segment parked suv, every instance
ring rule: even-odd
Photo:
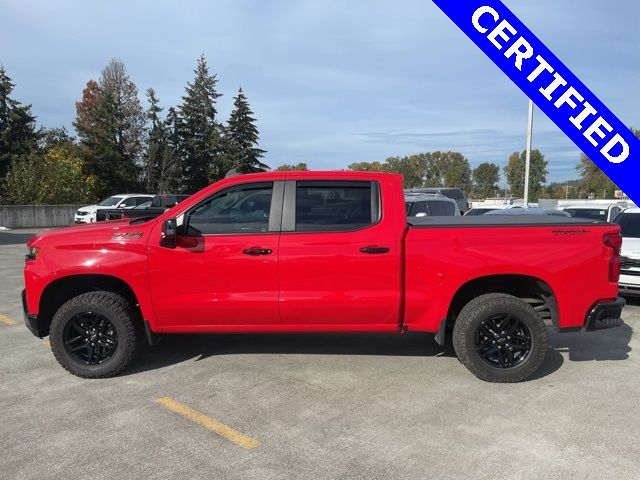
[[[405,197],[406,213],[408,217],[439,216],[460,216],[460,212],[456,201],[450,198],[441,195],[425,194],[407,194]]]
[[[621,274],[619,282],[619,290],[622,295],[640,295],[640,208],[630,208],[625,210],[615,219],[615,223],[620,224],[623,240],[621,254]]]
[[[153,199],[155,195],[145,194],[119,194],[107,198],[95,205],[91,205],[80,208],[74,217],[75,223],[95,223],[97,220],[97,210],[118,208],[127,209],[131,209],[143,203]]]
[[[458,205],[459,210],[462,215],[469,209],[469,204],[467,199],[464,193],[461,189],[457,188],[445,188],[437,187],[435,188],[416,188],[405,190],[405,193],[415,193],[438,194],[455,200]]]

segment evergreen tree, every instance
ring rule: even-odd
[[[146,113],[149,125],[146,149],[143,159],[143,182],[147,192],[153,192],[157,190],[159,168],[160,160],[166,140],[164,125],[159,116],[162,111],[157,98],[155,92],[152,88],[148,88],[146,94],[149,105]]]
[[[20,102],[10,97],[14,86],[4,67],[0,66],[0,181],[3,179],[12,163],[21,157],[30,153],[36,146],[38,135],[35,129],[35,118],[31,112],[31,106],[22,106]]]
[[[174,125],[177,120],[176,111],[171,107],[167,119],[163,120],[159,117],[162,109],[153,89],[149,88],[146,93],[149,103],[147,115],[150,124],[148,130],[147,145],[143,159],[144,165],[144,184],[147,192],[168,193],[176,191],[178,182],[177,176],[179,167],[179,159],[177,153],[177,148],[172,147],[170,135],[175,135],[176,130]]]
[[[130,79],[123,63],[113,59],[102,71],[99,82],[90,80],[83,92],[82,100],[76,103],[76,120],[74,124],[83,148],[83,155],[88,173],[96,176],[100,183],[102,195],[131,191],[138,187],[139,167],[138,163],[142,152],[142,143],[145,125],[145,115],[138,97],[137,87]]]
[[[241,173],[250,173],[264,171],[270,168],[259,160],[267,153],[257,146],[259,137],[258,130],[255,124],[255,119],[246,97],[240,87],[238,94],[234,99],[234,109],[232,111],[225,130],[225,140],[226,156],[231,164],[230,167]]]
[[[179,121],[174,123],[179,132],[182,161],[182,170],[181,189],[186,192],[194,193],[208,185],[211,177],[216,180],[224,176],[219,160],[221,156],[221,128],[216,119],[217,110],[215,106],[217,98],[221,96],[216,89],[217,80],[215,75],[209,75],[209,70],[203,54],[197,61],[194,80],[185,87],[186,93],[179,108]]]

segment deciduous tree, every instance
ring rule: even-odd
[[[286,164],[279,166],[274,170],[278,171],[308,171],[308,167],[306,163],[302,162],[299,163],[294,165]]]
[[[426,167],[425,180],[424,184],[429,187],[456,187],[461,189],[466,192],[470,192],[471,188],[471,170],[468,159],[462,153],[453,151],[442,152],[438,151],[426,154]]]
[[[526,150],[520,153],[515,152],[509,157],[508,162],[504,169],[505,178],[510,187],[511,193],[514,197],[522,197],[524,193],[525,162],[526,156]],[[546,177],[548,173],[548,162],[544,160],[544,156],[539,150],[535,149],[531,151],[530,167],[529,200],[535,202],[539,197],[543,186],[546,182]]]
[[[500,179],[500,170],[499,166],[493,163],[483,162],[474,169],[472,173],[474,189],[475,195],[479,197],[489,197],[494,196],[496,191],[498,188],[498,183]]]
[[[96,176],[100,182],[102,195],[131,191],[137,188],[139,181],[139,161],[142,151],[142,146],[145,124],[145,115],[138,97],[137,87],[130,79],[122,62],[114,59],[103,69],[99,82],[89,81],[83,92],[82,100],[76,104],[76,120],[74,124],[82,145],[88,173]]]

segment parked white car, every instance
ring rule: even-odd
[[[116,208],[131,209],[145,202],[151,201],[155,195],[145,194],[120,194],[109,197],[95,205],[91,205],[80,208],[74,216],[75,223],[95,223],[97,211],[103,209],[112,209]]]
[[[629,208],[620,213],[614,221],[620,225],[623,239],[621,254],[622,255],[621,266],[621,273],[619,283],[619,290],[621,295],[640,295],[640,208]]]
[[[598,220],[612,222],[624,208],[622,205],[616,204],[611,204],[609,205],[605,204],[583,203],[581,204],[576,204],[559,208],[562,210],[570,214],[572,217],[593,220]]]

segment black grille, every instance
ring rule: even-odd
[[[640,268],[640,259],[633,259],[626,257],[622,257],[621,260],[621,269],[638,268]]]

